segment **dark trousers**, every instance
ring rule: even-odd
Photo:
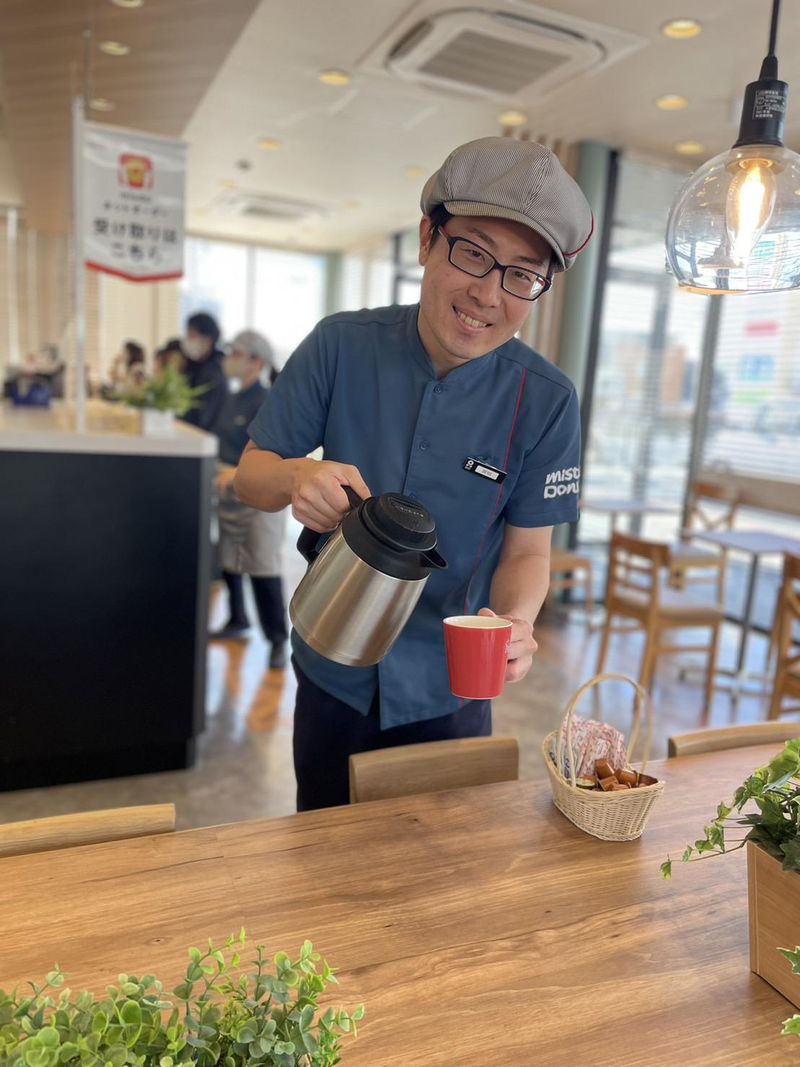
[[[295,771],[297,780],[297,809],[301,811],[347,804],[349,800],[349,756],[354,753],[424,742],[478,736],[489,736],[491,732],[491,704],[489,700],[468,702],[457,712],[436,718],[381,730],[377,698],[366,716],[315,685],[292,660],[298,685],[295,709],[293,746]]]
[[[272,644],[283,644],[288,638],[282,580],[281,576],[257,576],[249,575],[260,623],[266,639]],[[223,570],[222,575],[228,589],[230,620],[233,624],[244,627],[249,625],[245,604],[244,595],[243,575]]]

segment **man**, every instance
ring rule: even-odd
[[[204,430],[211,430],[218,418],[228,390],[222,364],[224,356],[217,346],[221,333],[219,325],[213,316],[205,312],[199,312],[188,317],[185,337],[182,348],[188,362],[184,372],[191,387],[206,386],[205,391],[198,397],[197,405],[183,416],[183,420]]]
[[[562,373],[515,338],[536,299],[549,289],[553,274],[567,269],[592,235],[593,223],[588,202],[553,154],[538,144],[486,137],[455,149],[422,190],[419,259],[424,268],[420,305],[339,314],[322,321],[294,353],[254,423],[234,482],[239,497],[255,507],[274,511],[290,503],[297,520],[319,532],[334,529],[350,508],[342,485],[349,485],[362,497],[393,490],[417,497],[433,514],[448,569],[432,574],[409,622],[386,658],[375,668],[347,668],[323,659],[292,634],[298,684],[294,748],[299,810],[348,802],[347,761],[352,752],[429,740],[490,734],[491,708],[489,701],[462,702],[450,693],[443,645],[442,617],[485,610],[511,619],[513,626],[506,681],[517,682],[528,672],[537,646],[531,630],[548,588],[551,526],[576,519],[580,452],[579,412],[574,387]],[[306,458],[322,444],[324,460]]]
[[[281,560],[286,521],[286,512],[268,513],[254,510],[239,501],[232,487],[236,465],[249,439],[247,429],[268,394],[262,379],[272,380],[275,362],[272,347],[263,335],[253,330],[244,330],[234,338],[222,366],[232,388],[212,429],[219,439],[220,470],[217,477],[219,528],[219,562],[229,597],[229,618],[223,626],[209,635],[212,640],[242,638],[250,626],[245,605],[243,575],[249,575],[261,627],[271,647],[267,663],[268,669],[281,670],[286,667],[286,643],[288,638],[281,571]]]

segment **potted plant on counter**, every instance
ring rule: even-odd
[[[177,1067],[182,1064],[200,1067],[259,1065],[263,1067],[331,1067],[341,1061],[341,1034],[356,1034],[356,1024],[364,1015],[363,1005],[350,1012],[329,1007],[319,1016],[319,999],[328,984],[337,982],[333,971],[306,940],[296,960],[281,952],[268,961],[263,944],[256,947],[255,958],[246,960],[247,974],[241,974],[245,937],[243,930],[238,939],[229,938],[224,949],[189,949],[190,962],[183,981],[168,995],[154,975],[135,977],[124,974],[100,996],[63,989],[64,975],[56,966],[42,986],[29,982],[30,994],[0,992],[0,1066],[5,1067],[85,1067],[96,1064],[114,1067]]]
[[[783,750],[766,765],[755,770],[737,789],[731,802],[719,804],[715,819],[704,829],[704,836],[685,848],[681,860],[691,862],[734,851],[747,846],[750,953],[750,968],[772,985],[796,1006],[800,1008],[800,986],[785,960],[795,960],[789,950],[776,951],[777,946],[795,943],[800,924],[800,753],[800,738],[788,742]],[[672,877],[672,861],[668,858],[661,866],[662,876]],[[744,835],[733,838],[731,834],[736,831]]]
[[[205,385],[191,388],[186,377],[172,364],[168,363],[158,374],[137,385],[117,394],[118,399],[130,406],[141,409],[142,413],[142,434],[149,436],[168,436],[174,432],[174,418],[185,414],[190,410],[198,406],[198,399],[209,387]]]

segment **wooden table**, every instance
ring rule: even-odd
[[[769,759],[774,745],[671,760],[656,766],[668,783],[642,840],[619,844],[603,843],[581,833],[553,808],[547,785],[523,781],[395,800],[0,861],[0,988],[44,974],[56,960],[69,974],[69,987],[101,989],[119,973],[155,972],[170,989],[185,967],[186,947],[245,928],[272,949],[296,950],[307,936],[340,971],[336,1002],[352,1007],[363,1000],[368,1010],[358,1040],[346,1044],[345,1067],[525,1067],[632,1062],[650,1065],[790,1065],[800,1060],[798,1039],[780,1037],[781,1021],[793,1013],[790,1004],[748,968],[746,874],[743,852],[690,866],[677,864],[672,883],[661,880],[658,867],[668,850],[675,859],[746,773]]]
[[[761,555],[791,553],[800,554],[800,541],[781,535],[755,529],[741,530],[691,531],[692,539],[712,544],[723,549],[742,552],[750,556],[750,561],[743,612],[741,618],[731,617],[731,621],[740,623],[741,633],[735,670],[728,672],[733,678],[732,691],[738,694],[747,678],[752,678],[745,669],[747,641],[752,627],[752,616]],[[756,675],[755,679],[765,681],[765,675]]]
[[[647,514],[664,514],[675,513],[678,509],[673,506],[664,505],[633,498],[589,498],[581,500],[581,508],[609,514],[610,518],[610,529],[612,533],[616,530],[617,517],[621,514],[626,515],[630,518],[641,517]]]

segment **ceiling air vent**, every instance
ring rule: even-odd
[[[435,89],[483,96],[503,101],[539,97],[567,81],[604,65],[640,44],[639,39],[622,32],[526,4],[525,16],[506,10],[457,9],[435,13],[407,28],[402,37],[391,45],[385,57],[385,65],[392,73]]]
[[[226,190],[216,199],[212,210],[235,216],[264,221],[298,222],[313,216],[318,216],[326,213],[324,208],[318,204],[241,190]]]

